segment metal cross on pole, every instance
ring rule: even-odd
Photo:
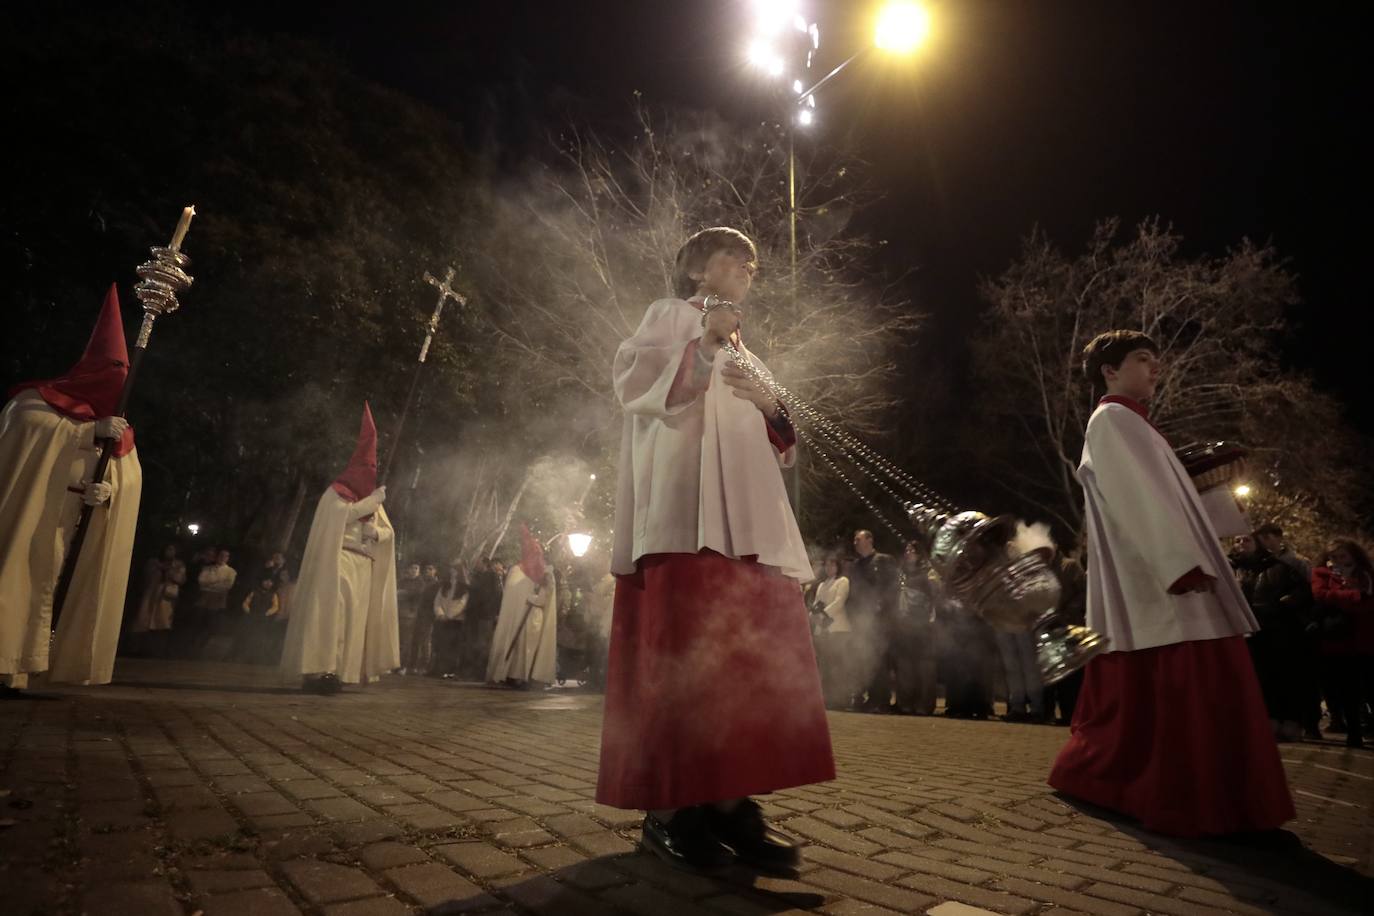
[[[426,334],[407,396],[391,445],[387,460],[383,466],[381,485],[385,485],[392,469],[407,417],[416,395],[419,380],[443,310],[449,298],[456,301],[460,307],[465,306],[467,301],[465,296],[453,289],[451,285],[456,275],[455,269],[449,266],[442,281],[438,280],[427,271],[423,275],[423,280],[438,289],[439,295],[434,311],[426,325]]]

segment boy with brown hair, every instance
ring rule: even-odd
[[[1139,818],[1147,829],[1180,837],[1271,830],[1295,815],[1244,635],[1259,628],[1233,576],[1195,487],[1164,436],[1151,424],[1144,404],[1153,396],[1161,370],[1158,346],[1143,332],[1120,330],[1099,335],[1084,349],[1085,369],[1100,400],[1088,423],[1078,477],[1085,491],[1088,541],[1087,625],[1110,639],[1110,650],[1088,663],[1068,742],[1055,762],[1048,783],[1065,794]]]
[[[818,675],[800,583],[813,575],[778,469],[794,461],[795,434],[784,409],[731,360],[726,344],[766,372],[740,339],[742,309],[757,266],[754,244],[739,231],[719,226],[693,235],[677,254],[672,296],[652,303],[635,334],[621,344],[614,362],[614,388],[626,413],[620,460],[612,570],[616,577],[597,800],[603,804],[646,811],[642,845],[677,868],[708,871],[737,861],[765,872],[793,873],[801,860],[794,842],[768,826],[750,796],[834,778],[834,766]]]

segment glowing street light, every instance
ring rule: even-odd
[[[752,65],[773,77],[781,76],[785,68],[783,58],[764,42],[756,41],[750,44],[747,53],[747,58]]]
[[[567,535],[568,546],[574,557],[579,558],[583,557],[588,551],[591,542],[593,538],[591,534],[584,532],[572,532]]]
[[[926,10],[914,2],[893,2],[886,5],[879,13],[874,30],[874,45],[884,51],[901,54],[909,53],[922,43],[930,30],[930,17]]]
[[[797,212],[795,134],[798,127],[810,127],[816,120],[816,92],[857,60],[875,50],[894,55],[908,54],[921,44],[930,30],[930,17],[925,8],[910,0],[885,3],[877,17],[871,43],[860,48],[808,88],[804,88],[819,54],[820,40],[819,24],[808,21],[801,11],[799,0],[752,0],[757,25],[755,36],[748,46],[747,57],[752,66],[772,77],[789,80],[794,96],[790,102],[797,107],[791,118],[786,119],[787,141],[790,276],[792,280],[792,297],[796,299],[797,251]],[[793,509],[800,512],[800,489],[794,476]],[[782,53],[791,55],[796,72],[789,73]],[[789,22],[797,34],[787,34]]]
[[[1247,484],[1240,484],[1234,488],[1234,495],[1241,498],[1247,497],[1251,492],[1251,487]]]
[[[801,18],[798,11],[799,0],[754,0],[755,15],[760,29],[764,31],[775,32],[780,30],[789,23],[794,23]],[[804,19],[802,29],[805,30]]]
[[[186,527],[192,536],[196,536],[199,531],[201,526],[196,523],[189,523]]]

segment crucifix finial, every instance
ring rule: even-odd
[[[419,359],[420,364],[425,362],[428,350],[439,321],[442,311],[448,299],[452,299],[457,302],[460,307],[466,305],[466,297],[454,290],[451,285],[456,273],[454,268],[449,266],[442,281],[437,279],[427,271],[423,273],[423,281],[439,289],[439,295],[435,309],[427,325],[427,333]]]

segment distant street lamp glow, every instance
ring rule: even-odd
[[[803,126],[810,126],[814,120],[814,115],[812,109],[802,109],[798,115],[798,122]]]
[[[1251,487],[1246,484],[1240,484],[1234,488],[1234,492],[1235,496],[1243,498],[1249,495],[1251,491]]]
[[[874,31],[874,43],[879,49],[893,53],[910,53],[924,40],[929,30],[930,24],[929,13],[914,2],[893,2],[886,5],[879,14]]]
[[[764,42],[754,40],[748,47],[746,54],[749,63],[775,77],[781,75],[784,69],[784,63],[783,58]]]
[[[767,31],[777,31],[791,21],[798,17],[798,0],[755,0],[754,4],[758,23],[761,29]]]
[[[588,551],[592,538],[591,534],[583,532],[574,532],[567,535],[568,546],[574,557],[579,558],[583,557]]]
[[[799,79],[793,80],[793,91],[800,95],[804,90],[804,83]]]
[[[191,523],[186,526],[187,529],[190,533],[193,536],[197,535],[199,531],[201,526],[195,523]]]

